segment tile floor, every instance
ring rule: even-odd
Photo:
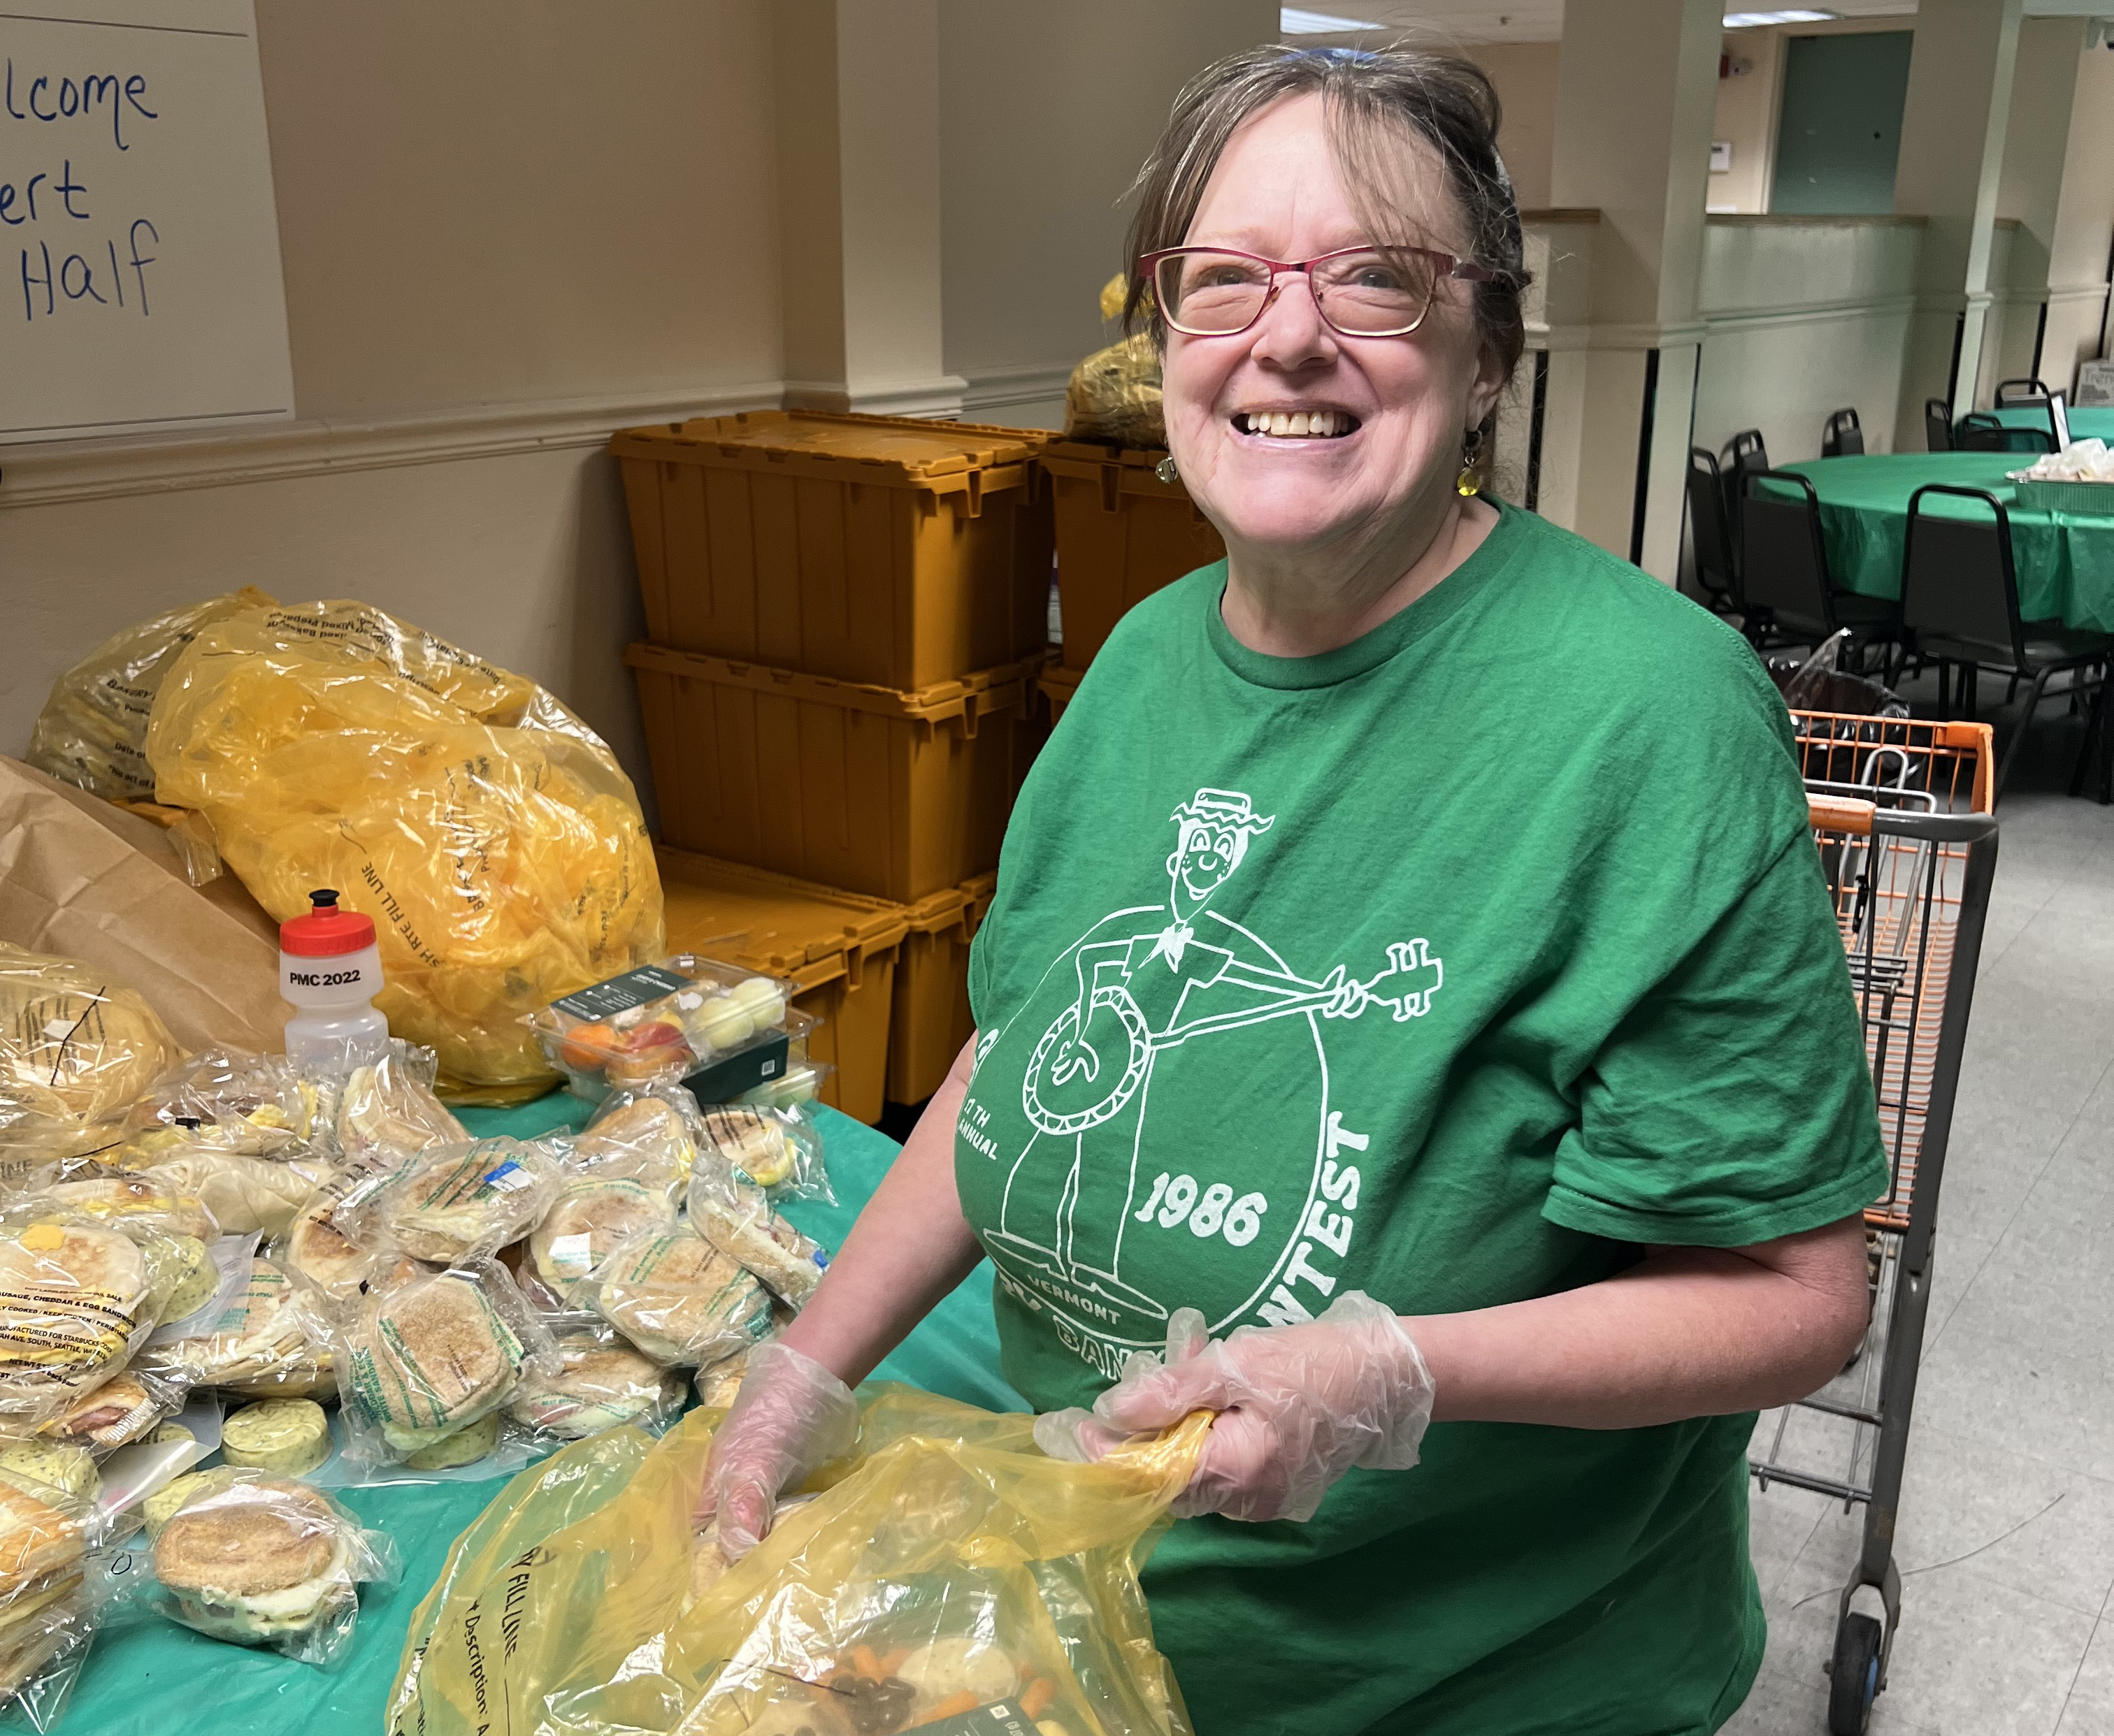
[[[2064,794],[2080,726],[2057,704],[2044,707],[2000,808],[2000,851],[1940,1208],[1930,1310],[1895,1552],[1906,1580],[1889,1685],[1874,1709],[1874,1736],[2114,1736],[2114,810]],[[1771,1628],[1767,1659],[1748,1702],[1727,1727],[1729,1736],[1823,1734],[1837,1593],[1857,1554],[1864,1510],[1778,1484],[1753,1496],[1752,1544]],[[1846,1456],[1847,1426],[1796,1412],[1791,1426],[1816,1469]],[[2003,746],[2013,712],[1988,710]]]

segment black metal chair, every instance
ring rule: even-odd
[[[2020,614],[2008,518],[2004,504],[1986,491],[1944,484],[1919,487],[1909,499],[1901,586],[1901,623],[1918,656],[1939,663],[1941,710],[1950,711],[1949,678],[1956,665],[1962,673],[1957,699],[1969,718],[1973,718],[1978,673],[1984,665],[2029,684],[2025,710],[1999,761],[1995,788],[1999,797],[2051,675],[2083,669],[2114,656],[2114,634],[2075,630],[2059,622],[2025,622]],[[1986,505],[1989,519],[1941,517],[1923,511],[1925,498],[1937,494]],[[2089,684],[2080,678],[2071,691],[2082,692]]]
[[[1850,648],[1863,661],[1875,647],[1880,651],[1883,680],[1901,638],[1897,603],[1844,591],[1835,585],[1828,572],[1816,492],[1810,479],[1796,473],[1764,470],[1744,477],[1741,531],[1742,594],[1755,609],[1764,610],[1780,642],[1819,645],[1841,629],[1850,632]],[[1793,497],[1763,490],[1765,482],[1796,490]]]
[[[1726,502],[1726,519],[1735,546],[1741,549],[1740,523],[1745,476],[1767,471],[1770,466],[1763,436],[1758,428],[1751,428],[1736,433],[1721,450],[1720,464]]]
[[[2048,401],[2052,395],[2048,388],[2036,378],[2019,378],[2001,381],[1996,388],[1994,403],[1999,409],[2012,405]]]
[[[1864,455],[1865,447],[1857,411],[1854,407],[1846,407],[1831,414],[1826,423],[1821,445],[1821,455],[1824,458]]]
[[[2051,429],[2007,427],[1989,412],[1973,412],[1961,418],[1955,432],[1956,450],[1989,452],[2049,453],[2055,448]]]
[[[1744,618],[1748,614],[1741,598],[1734,546],[1726,518],[1723,481],[1716,458],[1707,448],[1693,447],[1690,453],[1686,482],[1686,496],[1696,580],[1708,605],[1715,614]]]
[[[1932,452],[1950,451],[1954,449],[1951,407],[1949,402],[1942,399],[1932,398],[1925,400],[1924,412],[1927,450]]]

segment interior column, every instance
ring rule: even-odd
[[[1920,260],[1916,308],[1911,325],[1897,427],[1907,431],[1921,426],[1926,399],[1943,398],[1956,417],[1974,406],[1991,303],[1990,256],[2024,0],[1921,0],[1916,19],[1895,189],[1895,212],[1926,218]]]
[[[943,367],[938,0],[779,0],[772,6],[786,399],[790,406],[941,417],[959,413],[966,381]]]
[[[1718,0],[1568,0],[1564,11],[1553,153],[1552,203],[1572,217],[1596,210],[1584,325],[1561,332],[1551,323],[1541,473],[1544,500],[1570,502],[1570,528],[1672,584],[1678,575],[1685,469],[1703,327],[1697,310],[1709,145],[1715,111],[1723,8]]]

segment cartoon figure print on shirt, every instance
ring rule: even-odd
[[[1177,1230],[1215,1244],[1213,1261],[1233,1267],[1241,1304],[1210,1323],[1215,1334],[1240,1322],[1289,1323],[1319,1311],[1337,1285],[1316,1255],[1348,1252],[1357,1200],[1356,1154],[1369,1143],[1332,1103],[1322,1021],[1357,1019],[1384,1008],[1399,1024],[1423,1016],[1443,982],[1443,965],[1422,938],[1391,942],[1378,974],[1361,980],[1339,961],[1316,980],[1302,975],[1261,936],[1210,905],[1246,861],[1265,860],[1273,820],[1239,791],[1204,788],[1176,809],[1166,903],[1123,908],[1104,918],[1048,967],[1034,992],[1002,1027],[980,1034],[974,1075],[957,1127],[965,1144],[1007,1169],[998,1222],[984,1234],[1002,1282],[1029,1307],[1048,1312],[1063,1342],[1113,1379],[1129,1351],[1162,1345],[1169,1313],[1194,1299],[1158,1293],[1152,1236]],[[1171,1066],[1203,1066],[1219,1076],[1269,1080],[1270,1124],[1205,1131],[1151,1110],[1155,1076]],[[1239,1183],[1211,1176],[1213,1144],[1230,1135],[1267,1162],[1238,1166]]]

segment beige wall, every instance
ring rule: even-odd
[[[1706,203],[1711,210],[1747,213],[1766,212],[1771,185],[1784,54],[1784,33],[1772,28],[1726,32],[1723,48],[1732,66],[1731,75],[1720,78],[1713,138],[1732,144],[1731,170],[1709,175]]]
[[[780,364],[766,0],[639,0],[588,7],[561,0],[257,0],[300,423],[239,437],[11,449],[0,487],[0,564],[12,654],[0,665],[0,750],[19,752],[54,675],[133,619],[247,582],[290,598],[355,593],[551,684],[606,733],[637,777],[645,768],[621,645],[638,631],[628,534],[602,431],[626,421],[776,399]]]
[[[1157,0],[1147,8],[1128,0],[940,0],[940,42],[945,368],[968,381],[965,418],[1060,427],[1064,379],[1079,359],[1108,343],[1096,308],[1099,288],[1122,267],[1129,205],[1121,202],[1182,84],[1214,58],[1278,36],[1278,7],[1268,0]]]
[[[1499,144],[1520,206],[1526,210],[1549,205],[1560,43],[1553,42],[1468,44],[1462,51],[1489,75],[1499,98],[1503,112]]]
[[[2102,47],[2080,57],[2061,191],[2048,263],[2049,317],[2043,344],[2041,377],[2052,386],[2073,386],[2077,362],[2100,354],[2106,306],[2110,245],[2114,245],[2114,52]]]
[[[630,0],[586,7],[571,0],[258,0],[257,9],[300,414],[327,417],[436,405],[555,398],[776,376],[777,274],[771,166],[769,43],[762,0]]]

